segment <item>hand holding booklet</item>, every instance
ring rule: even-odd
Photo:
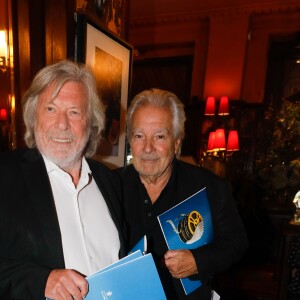
[[[189,249],[194,249],[211,242],[213,238],[213,227],[209,203],[208,201],[206,188],[204,188],[162,214],[158,216],[158,220],[168,247],[170,250]],[[201,286],[201,280],[193,280],[189,277],[180,279],[186,295],[192,292]]]
[[[144,236],[133,248],[127,256],[112,264],[91,275],[86,278],[89,285],[89,290],[85,300],[125,300],[129,299],[158,300],[167,300],[154,262],[151,254],[146,254],[147,248],[146,236]]]

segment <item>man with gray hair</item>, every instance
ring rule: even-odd
[[[124,255],[124,245],[122,231],[123,225],[121,205],[121,187],[117,176],[103,165],[89,158],[95,153],[105,121],[104,110],[97,93],[95,80],[92,73],[86,66],[68,61],[62,61],[46,67],[39,71],[25,95],[24,108],[24,120],[26,128],[25,139],[28,148],[15,150],[0,156],[0,188],[1,192],[0,209],[0,294],[1,300],[16,299],[29,299],[40,300],[46,297],[50,299],[83,299],[88,291],[88,284],[85,277],[116,261]]]
[[[132,155],[132,164],[117,170],[122,179],[124,193],[125,215],[129,231],[129,249],[135,245],[143,236],[147,236],[147,251],[153,255],[167,298],[171,300],[181,299],[196,300],[211,300],[213,295],[211,282],[214,275],[224,270],[240,259],[247,249],[247,236],[236,206],[232,197],[230,186],[226,181],[204,168],[186,163],[177,159],[184,136],[184,124],[186,119],[183,105],[176,95],[168,91],[158,89],[144,90],[134,97],[127,112],[127,133]],[[203,188],[207,189],[208,200],[211,210],[213,238],[212,242],[193,249],[168,249],[157,217],[191,196]],[[194,291],[186,295],[180,282],[184,277],[202,281],[202,285]]]

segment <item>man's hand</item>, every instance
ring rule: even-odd
[[[74,270],[57,269],[52,271],[49,275],[46,285],[45,293],[45,297],[50,299],[61,300],[82,300],[86,295],[88,291],[88,283],[84,277],[84,276]]]
[[[192,275],[197,274],[197,266],[194,258],[192,254],[189,250],[168,250],[164,256],[165,261],[164,261],[166,266],[171,274],[174,278],[183,278],[188,277]]]

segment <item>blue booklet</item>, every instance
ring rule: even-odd
[[[141,251],[138,250],[124,259],[86,278],[89,283],[89,291],[85,299],[86,300],[116,300],[133,299],[154,300],[152,299],[161,300],[165,300],[166,297],[158,275],[156,267],[151,254],[142,255]]]
[[[194,249],[213,241],[213,228],[210,208],[207,196],[206,188],[204,188],[167,211],[158,216],[158,220],[168,247],[170,250],[187,249]],[[180,279],[186,295],[189,294],[201,286],[201,280],[193,280],[189,278]]]
[[[104,271],[120,265],[142,256],[142,252],[138,250],[130,253],[125,257],[108,266],[93,274],[87,277],[87,279],[93,277],[93,276],[97,276],[97,274],[102,272]]]

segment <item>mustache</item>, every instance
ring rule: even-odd
[[[47,133],[47,138],[64,139],[69,139],[74,140],[76,138],[76,134],[75,136],[71,131],[52,131]]]

